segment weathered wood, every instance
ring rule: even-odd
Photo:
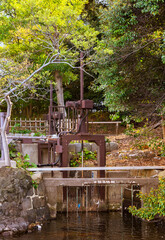
[[[22,118],[18,119],[10,120],[10,125],[9,123],[10,130],[13,126],[14,128],[18,122],[20,124],[20,128],[21,130],[26,129],[36,132],[35,131],[45,132],[43,133],[47,132],[48,134],[48,121],[39,119],[38,121],[38,119],[32,120],[33,119],[28,119],[27,121],[26,117],[24,121]]]
[[[121,121],[101,121],[103,122],[100,121],[98,122],[87,122],[90,124],[114,124],[121,123]]]
[[[7,139],[25,139],[23,138],[28,139],[26,138],[33,139],[38,139],[45,140],[48,138],[45,136],[34,136],[23,134],[8,134],[7,137]]]
[[[47,132],[48,134],[48,121],[39,119],[21,119],[23,118],[17,119],[16,118],[11,120],[10,119],[9,125],[10,129],[16,125],[18,123],[20,124],[20,128],[23,129],[28,129],[32,131],[37,131],[39,130],[41,132]],[[60,120],[59,121],[59,125],[60,131],[64,131],[66,130],[70,131],[77,123],[75,119],[71,119],[69,118],[65,119],[65,118]],[[89,122],[90,125],[91,123],[93,127],[93,124],[116,124],[116,135],[118,135],[119,124],[122,123],[119,121],[111,121],[107,122]]]
[[[115,124],[116,126],[116,135],[118,135],[119,131],[119,123],[120,125],[121,121],[108,121],[106,122],[89,122],[87,123],[92,124],[92,133],[93,131],[93,124]]]
[[[149,127],[149,129],[148,127],[149,131],[151,131],[156,128],[160,126],[161,125],[161,121],[157,122],[159,123],[154,124],[154,125]]]
[[[165,143],[165,120],[163,114],[162,117],[162,122],[161,120],[162,127],[163,139]]]
[[[137,185],[137,184],[141,186],[147,185],[151,185],[153,186],[158,184],[158,178],[44,178],[45,187],[46,186],[52,187],[59,186],[88,186],[92,185],[92,186],[96,185],[103,186],[107,186],[113,184],[128,184]]]

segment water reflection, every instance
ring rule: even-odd
[[[130,215],[126,214],[122,217],[120,212],[116,212],[112,213],[80,213],[78,214],[70,213],[67,219],[65,214],[60,214],[57,216],[57,220],[51,221],[51,223],[45,225],[41,231],[28,234],[12,239],[19,240],[19,239],[24,240],[71,240],[133,240],[152,240],[165,239],[165,232],[164,234],[165,224],[163,223],[146,223],[131,217]]]

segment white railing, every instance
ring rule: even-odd
[[[110,171],[115,170],[113,171],[118,170],[116,171],[121,170],[164,170],[165,168],[165,166],[119,166],[117,167],[49,167],[43,168],[45,167],[39,168],[28,168],[27,170],[36,172],[40,172],[57,171],[99,171],[106,170]]]

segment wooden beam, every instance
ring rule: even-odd
[[[142,186],[147,185],[152,185],[152,188],[155,184],[157,187],[159,180],[158,182],[158,178],[44,178],[44,180],[45,186],[49,187],[62,186],[91,186],[89,185],[96,186],[94,185],[101,186],[107,186],[113,184],[121,184],[119,185],[126,184],[138,185]]]

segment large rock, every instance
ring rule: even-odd
[[[16,168],[2,167],[0,170],[0,223],[4,222],[0,226],[0,234],[5,236],[27,231],[29,224],[38,221],[46,220],[50,218],[49,211],[46,201],[45,191],[45,187],[42,181],[38,183],[38,188],[34,189],[31,176],[24,170]]]
[[[118,144],[119,143],[113,142],[108,143],[110,144],[110,150],[111,152],[115,150],[118,150],[119,147]]]
[[[165,170],[163,171],[161,171],[158,175],[158,177],[163,178],[165,178]]]
[[[120,158],[124,158],[137,159],[143,159],[147,158],[150,159],[154,159],[155,157],[155,153],[151,151],[139,150],[134,150],[130,151],[123,151],[120,153],[118,153],[118,157]]]
[[[92,147],[91,151],[93,152],[97,152],[98,151],[98,147],[96,143],[92,143]]]
[[[19,233],[17,232],[22,233],[26,232],[28,227],[29,223],[28,221],[21,217],[8,217],[0,216],[0,222],[3,224],[0,224],[0,235],[4,236],[5,237],[6,237]]]

